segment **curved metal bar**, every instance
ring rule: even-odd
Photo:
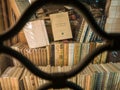
[[[51,88],[52,88],[53,84],[52,82],[47,82],[49,83],[46,83],[39,87],[37,90],[47,90]]]
[[[27,22],[33,14],[34,13],[40,8],[44,5],[48,4],[46,3],[51,3],[51,2],[55,4],[67,4],[67,5],[71,4],[78,8],[82,13],[82,15],[86,20],[94,32],[95,32],[100,36],[108,40],[112,39],[111,38],[108,34],[101,29],[96,22],[89,10],[78,0],[39,0],[35,1],[32,5],[29,6],[31,7],[28,7],[21,17],[14,26],[10,28],[7,30],[5,31],[8,31],[0,35],[0,41],[3,41],[8,39],[12,37],[17,34],[18,34],[18,33],[23,27]]]
[[[64,84],[64,86],[60,87],[55,86],[55,84],[51,82],[46,83],[39,87],[38,90],[47,90],[51,88],[57,89],[66,88],[70,88],[76,90],[83,90],[81,87],[70,81],[65,81]],[[57,84],[60,85],[60,83]]]

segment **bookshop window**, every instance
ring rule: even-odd
[[[2,6],[6,6],[6,12],[9,18],[8,21],[12,27],[7,29],[9,30],[0,35],[0,53],[3,53],[9,55],[9,59],[11,60],[12,64],[7,67],[2,74],[0,66],[0,89],[7,90],[13,88],[16,90],[36,90],[34,89],[42,90],[46,90],[51,88],[56,89],[69,89],[67,88],[78,90],[96,90],[100,89],[102,90],[107,88],[109,90],[112,88],[114,90],[120,90],[119,82],[116,78],[120,78],[119,72],[120,68],[119,67],[120,63],[107,63],[111,61],[116,62],[120,61],[120,52],[118,51],[120,48],[118,40],[120,39],[119,32],[118,34],[120,28],[115,26],[117,19],[120,15],[120,13],[116,13],[118,9],[116,9],[116,12],[112,13],[114,8],[118,7],[113,5],[117,4],[117,0],[22,0],[9,0],[7,1],[1,0],[0,3]],[[107,5],[111,8],[108,10],[106,10],[106,1],[111,1],[111,4]],[[4,45],[3,42],[7,40],[11,41],[10,42],[10,46]],[[104,13],[109,10],[109,14]],[[113,23],[109,22],[113,20]],[[116,87],[112,87],[113,84]],[[118,1],[120,4],[120,0]],[[114,72],[114,76],[112,72]],[[120,22],[120,20],[117,21]]]

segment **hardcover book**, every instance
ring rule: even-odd
[[[68,39],[72,38],[72,33],[70,24],[68,14],[68,12],[60,12],[62,13],[50,14],[50,18],[52,27],[52,30],[54,41]]]

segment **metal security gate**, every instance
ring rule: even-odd
[[[82,88],[74,83],[67,80],[70,78],[76,75],[80,72],[92,61],[94,57],[103,52],[107,50],[119,50],[120,48],[119,41],[117,40],[120,40],[120,34],[118,33],[114,33],[108,34],[101,29],[96,22],[92,15],[82,3],[78,0],[37,0],[37,1],[33,3],[30,7],[28,7],[26,11],[21,17],[18,21],[13,27],[9,28],[10,29],[5,31],[8,31],[0,35],[0,53],[8,54],[9,55],[16,58],[29,70],[34,74],[37,76],[46,80],[49,80],[50,82],[45,84],[38,88],[40,90],[45,90],[51,88],[57,89],[62,88],[68,87],[69,88],[77,90],[82,90]],[[11,48],[4,45],[3,44],[4,41],[7,40],[12,37],[19,33],[23,26],[25,25],[32,15],[34,13],[40,8],[44,5],[52,2],[54,4],[58,4],[71,5],[77,8],[81,13],[81,14],[85,19],[95,33],[104,39],[106,43],[102,46],[99,47],[93,51],[94,52],[89,54],[84,58],[83,62],[82,62],[75,66],[76,67],[67,72],[59,73],[58,72],[54,73],[48,73],[40,70],[33,64],[28,59],[18,52],[12,49]]]

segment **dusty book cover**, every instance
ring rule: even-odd
[[[54,41],[68,39],[72,38],[72,33],[70,24],[68,14],[68,12],[60,12],[62,13],[51,14],[50,17],[52,28],[52,30]]]

